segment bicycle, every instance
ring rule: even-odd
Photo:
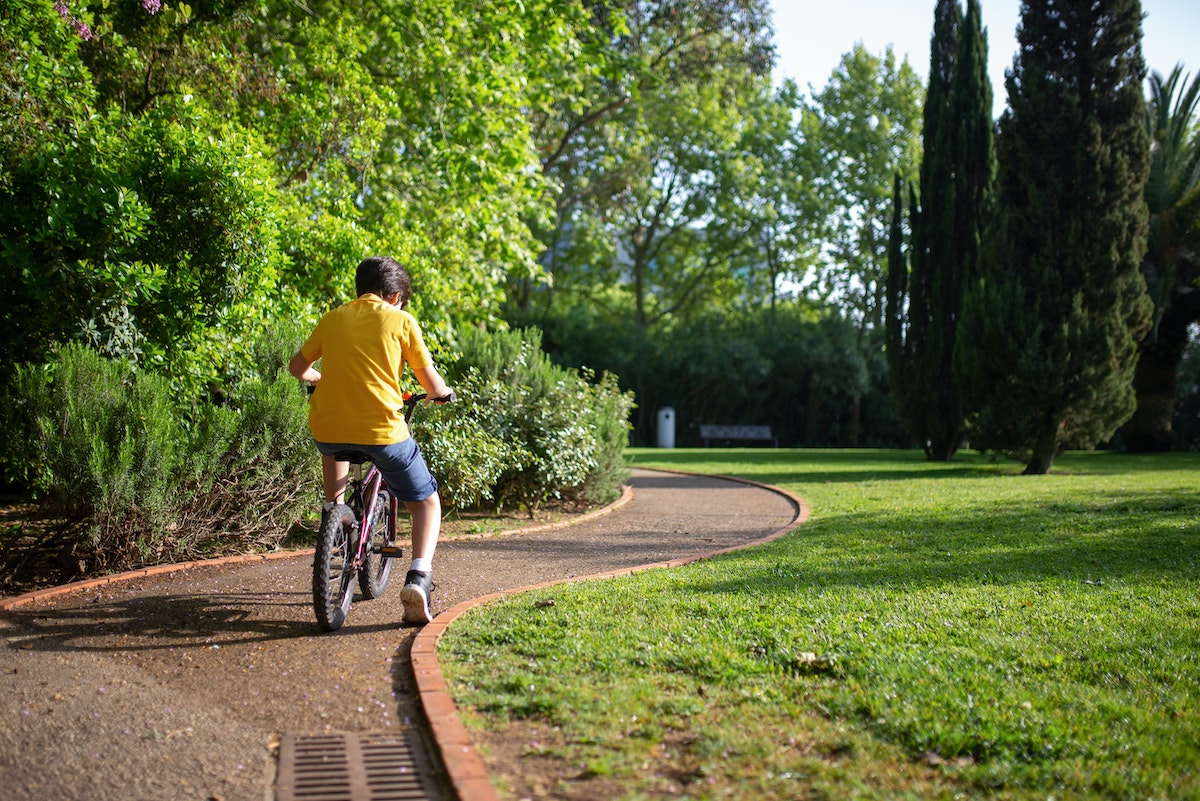
[[[326,632],[336,631],[344,624],[352,604],[355,577],[364,600],[372,600],[381,596],[389,583],[394,559],[401,558],[404,552],[396,545],[398,501],[389,491],[378,468],[372,462],[364,477],[361,466],[371,461],[365,452],[351,449],[335,453],[336,460],[350,462],[353,472],[346,489],[346,503],[328,505],[323,512],[313,564],[313,605],[319,628]],[[404,419],[408,424],[418,403],[428,397],[425,393],[405,394]],[[447,403],[455,400],[452,393],[444,398],[435,398],[434,403]]]

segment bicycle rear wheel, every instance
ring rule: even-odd
[[[357,540],[357,521],[352,510],[344,504],[336,504],[327,510],[323,516],[313,563],[313,602],[318,626],[324,631],[334,631],[342,626],[350,610],[353,593],[353,583],[355,572],[353,568],[353,547]]]
[[[393,558],[379,552],[380,548],[394,546],[395,538],[394,530],[389,537],[390,496],[386,490],[380,490],[376,499],[375,510],[369,540],[369,548],[364,562],[358,573],[359,587],[365,599],[374,599],[380,597],[388,585],[393,565]]]

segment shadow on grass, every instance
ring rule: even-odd
[[[729,469],[752,464],[755,479],[769,483],[819,483],[1019,476],[1036,482],[1037,476],[1022,476],[1024,466],[1016,461],[971,451],[962,452],[951,462],[929,462],[919,450],[873,449],[840,449],[836,450],[724,448],[667,450],[642,448],[629,451],[630,466],[653,469],[652,464],[684,471],[725,466]],[[1077,475],[1156,471],[1200,473],[1200,453],[1126,454],[1115,451],[1069,452],[1057,458],[1051,475]]]
[[[738,569],[735,579],[710,583],[702,589],[720,593],[744,591],[748,583],[758,592],[795,592],[797,587],[924,588],[932,586],[972,584],[1011,585],[1055,579],[1099,592],[1121,585],[1162,579],[1200,581],[1200,496],[1167,491],[1110,495],[1102,503],[1046,502],[1015,505],[988,511],[972,510],[966,519],[930,514],[840,514],[800,528],[795,534],[749,557],[744,568],[775,556],[773,564],[748,576]]]

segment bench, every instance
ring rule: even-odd
[[[768,441],[778,448],[778,438],[772,435],[770,426],[748,425],[721,425],[701,424],[699,428],[704,447],[709,447],[711,440],[746,441]]]

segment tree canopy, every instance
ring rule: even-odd
[[[1139,356],[1134,381],[1137,405],[1134,415],[1121,431],[1126,448],[1139,452],[1168,450],[1176,446],[1177,434],[1172,423],[1177,405],[1180,367],[1189,342],[1189,326],[1200,320],[1200,120],[1196,119],[1200,103],[1200,74],[1188,84],[1182,65],[1177,65],[1167,77],[1152,72],[1145,121],[1151,148],[1151,164],[1145,192],[1150,217],[1147,250],[1141,266],[1154,311],[1150,329],[1139,344]]]
[[[953,360],[962,310],[964,285],[977,273],[982,233],[991,211],[995,167],[991,111],[993,93],[986,73],[987,47],[978,1],[968,0],[965,21],[957,0],[941,0],[935,10],[929,83],[924,108],[923,145],[920,178],[920,207],[911,209],[911,241],[907,261],[901,251],[889,256],[888,352],[890,381],[907,427],[934,460],[949,460],[960,446],[964,431],[964,414]],[[899,188],[893,203],[899,208]]]
[[[988,411],[1027,347],[1010,344],[1015,330],[1045,358],[1035,368],[1105,413],[1063,412],[1059,443],[1095,443],[1128,409],[1128,337],[1143,330],[1137,280],[1127,280],[1125,256],[1106,266],[1099,253],[1138,253],[1145,235],[1126,191],[1138,182],[1145,134],[1126,125],[1140,79],[1131,7],[1043,1],[1027,9],[998,151],[1010,160],[990,235],[983,237],[991,129],[978,3],[937,2],[928,95],[910,64],[853,45],[820,90],[771,81],[774,39],[767,0],[398,0],[292,3],[285,0],[107,0],[12,0],[0,6],[0,82],[9,101],[0,110],[0,255],[6,316],[0,359],[38,363],[63,343],[77,341],[169,375],[180,399],[211,391],[254,366],[265,331],[303,324],[352,293],[351,268],[366,254],[388,252],[411,266],[416,292],[413,303],[435,347],[453,352],[466,328],[542,327],[547,350],[570,363],[619,370],[624,387],[638,392],[641,437],[658,405],[687,402],[707,422],[729,422],[762,395],[801,396],[814,415],[801,421],[781,406],[771,411],[800,441],[854,444],[866,408],[875,443],[928,442],[936,459],[954,453],[968,411],[973,442],[998,441],[986,421],[1022,418]],[[1150,284],[1160,302],[1141,356],[1178,332],[1191,296],[1189,240],[1164,238],[1195,204],[1185,190],[1154,216],[1143,274],[1176,278]],[[706,386],[684,363],[709,351],[742,388],[723,407],[663,380],[669,374]],[[979,312],[970,336],[990,353],[963,351],[959,374],[950,361],[970,308]],[[889,391],[883,374],[884,309],[900,362]],[[896,174],[912,211],[888,228]],[[838,358],[799,357],[782,343],[808,343]],[[1038,237],[1043,220],[1063,221],[1063,229]],[[853,357],[844,354],[846,324],[856,333]],[[1100,308],[1112,308],[1123,323],[1100,323]],[[815,375],[822,363],[845,369],[840,376]],[[965,408],[957,393],[968,380],[973,392]],[[1157,88],[1166,97],[1181,93],[1173,81]],[[1152,150],[1158,163],[1177,136]],[[896,432],[895,405],[909,430]]]
[[[1137,0],[1045,0],[1024,5],[1019,35],[1020,49],[1007,80],[1009,107],[1000,120],[998,204],[979,277],[970,285],[958,345],[974,417],[974,438],[1024,459],[1027,473],[1047,473],[1061,448],[1106,442],[1133,411],[1132,379],[1137,343],[1150,324],[1151,307],[1139,267],[1146,244],[1147,216],[1144,189],[1150,161],[1142,92],[1141,9]]]

